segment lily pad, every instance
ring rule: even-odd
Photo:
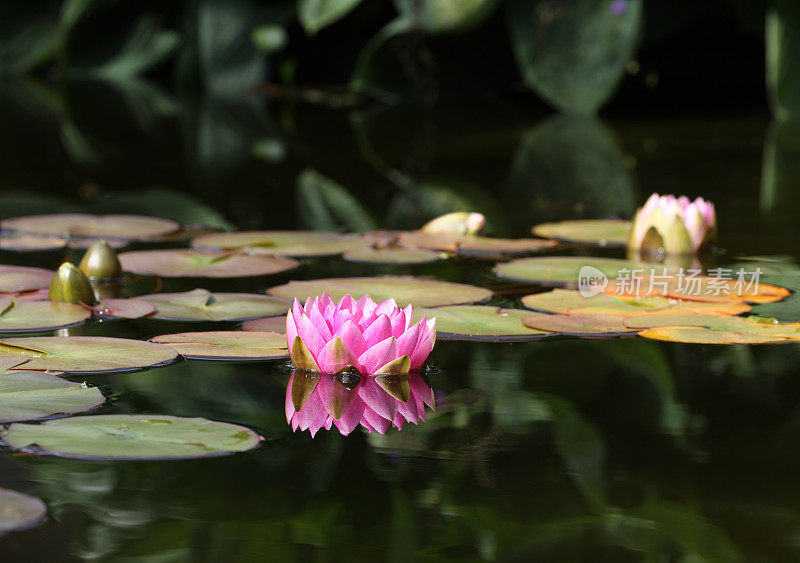
[[[242,330],[246,331],[263,332],[275,332],[285,334],[286,332],[286,316],[275,316],[273,317],[261,318],[248,321],[242,324]]]
[[[55,272],[39,268],[16,266],[0,265],[0,293],[15,293],[32,291],[49,287],[50,282]]]
[[[141,299],[153,304],[156,308],[156,313],[150,318],[180,321],[242,321],[261,317],[285,314],[289,308],[289,304],[283,300],[265,295],[242,293],[212,293],[204,289],[196,289],[191,291],[178,293],[161,293],[142,296]]]
[[[556,241],[545,239],[507,239],[443,233],[431,233],[418,231],[400,233],[399,238],[400,243],[407,247],[446,251],[465,256],[486,257],[493,257],[535,253],[550,249],[557,245]]]
[[[385,264],[418,264],[435,262],[445,257],[442,253],[433,250],[397,247],[375,248],[367,246],[348,250],[344,253],[343,258],[351,262]]]
[[[392,297],[401,307],[411,303],[416,306],[429,307],[478,302],[489,299],[492,294],[491,290],[465,284],[433,280],[408,276],[389,276],[381,277],[332,278],[300,281],[292,281],[287,284],[270,288],[268,293],[284,299],[303,299],[326,292],[335,300],[340,300],[346,293],[357,299],[364,295],[370,295],[376,302]]]
[[[66,247],[67,243],[67,239],[59,237],[55,237],[31,235],[20,235],[22,236],[4,237],[0,237],[0,250],[16,252],[36,252],[60,250]]]
[[[133,215],[101,215],[79,214],[52,214],[5,219],[0,222],[0,226],[5,230],[30,234],[125,239],[138,240],[150,239],[173,232],[179,229],[180,225],[173,221],[161,218]]]
[[[568,335],[587,336],[614,335],[637,332],[637,330],[626,326],[624,322],[625,317],[615,315],[601,314],[564,314],[528,313],[522,321],[525,325],[535,329]]]
[[[263,360],[289,357],[286,335],[272,332],[215,331],[213,332],[192,332],[155,336],[151,341],[168,346],[176,350],[185,358],[231,360]]]
[[[127,460],[185,459],[218,456],[251,450],[259,446],[262,438],[249,428],[229,423],[211,421],[203,418],[190,418],[162,415],[120,415],[83,416],[52,420],[39,424],[14,423],[3,431],[2,438],[12,448],[26,452],[82,459]]]
[[[255,256],[242,254],[222,253],[185,249],[176,249],[172,250],[133,251],[120,254],[118,258],[125,271],[145,275],[154,275],[164,277],[193,277],[226,278],[260,276],[278,273],[295,268],[300,264],[294,259],[269,256]]]
[[[304,257],[338,255],[350,249],[366,245],[369,242],[359,235],[355,235],[321,231],[243,231],[231,233],[217,233],[200,236],[192,240],[192,247],[201,249],[222,250],[237,250],[255,254],[280,255],[298,257]]]
[[[597,220],[574,220],[540,224],[533,227],[532,231],[535,235],[546,238],[551,238],[563,241],[609,247],[626,246],[631,225],[631,221],[614,219],[601,219]]]
[[[68,337],[27,337],[5,338],[0,341],[0,357],[27,357],[29,360],[13,369],[41,371],[51,370],[75,373],[99,373],[129,371],[169,363],[177,357],[177,352],[168,347],[149,342],[119,338],[83,336],[72,336]]]
[[[31,371],[0,371],[0,423],[42,419],[61,414],[73,414],[90,410],[104,403],[105,398],[98,388],[79,383],[70,382],[50,373]],[[19,365],[21,358],[14,358],[13,363]]]
[[[45,504],[38,498],[27,495],[8,489],[0,488],[0,535],[13,531],[25,529],[35,526],[43,522],[46,517],[47,510]]]
[[[496,342],[508,341],[532,340],[548,335],[548,333],[525,326],[521,321],[531,312],[515,309],[500,308],[493,306],[464,305],[433,308],[419,308],[414,310],[415,322],[425,313],[429,318],[436,317],[437,338],[443,340],[461,340],[492,341]]]
[[[800,323],[790,323],[782,324],[755,317],[748,318],[736,317],[722,317],[714,315],[681,315],[671,319],[661,315],[657,315],[651,318],[625,320],[628,326],[641,328],[646,325],[650,327],[639,333],[642,337],[660,340],[689,343],[716,344],[752,344],[800,341]]]
[[[645,270],[650,271],[654,265],[633,261],[617,259],[590,257],[556,256],[558,257],[531,257],[518,259],[496,265],[494,271],[498,277],[519,281],[554,285],[577,286],[581,269],[587,266],[597,270],[611,280],[616,279],[621,271]]]
[[[647,315],[657,313],[707,313],[723,315],[735,315],[750,311],[751,307],[743,303],[711,303],[678,301],[659,296],[638,299],[617,297],[612,295],[598,294],[591,297],[584,297],[578,290],[554,289],[547,292],[528,295],[522,298],[522,304],[531,309],[553,313],[572,314],[599,314],[623,316]]]
[[[736,279],[719,278],[707,276],[692,276],[688,275],[648,276],[610,280],[604,291],[608,294],[637,297],[659,296],[690,301],[722,303],[740,302],[759,303],[769,303],[780,301],[792,293],[788,289],[765,283],[752,283],[747,279],[740,281]]]
[[[90,311],[79,305],[67,303],[47,301],[15,301],[8,307],[3,309],[2,304],[6,300],[0,297],[0,332],[23,332],[51,330],[80,324],[86,321],[91,315]]]
[[[90,309],[102,317],[106,317],[132,319],[142,318],[153,314],[156,310],[155,305],[143,299],[137,298],[104,298],[95,306]]]

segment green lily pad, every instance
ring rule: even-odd
[[[155,305],[143,299],[137,298],[104,298],[95,306],[90,309],[102,317],[106,317],[132,319],[136,319],[152,315],[156,310]]]
[[[10,237],[0,237],[0,250],[15,252],[37,252],[61,250],[67,246],[67,239],[59,237],[28,235],[22,235]]]
[[[581,268],[589,266],[597,270],[610,279],[617,279],[620,271],[645,270],[649,272],[654,266],[650,264],[632,261],[606,258],[590,257],[556,256],[558,257],[531,257],[518,259],[496,265],[494,271],[498,277],[519,281],[554,285],[577,286]]]
[[[303,257],[338,255],[350,249],[366,245],[368,241],[359,235],[355,235],[321,231],[244,231],[231,233],[216,233],[200,236],[192,240],[192,247],[200,249],[223,250],[237,250],[255,254],[280,255],[284,256]]]
[[[551,249],[559,243],[555,241],[546,239],[507,239],[443,233],[431,233],[420,231],[400,233],[399,238],[400,243],[408,247],[445,251],[464,256],[487,257],[499,257],[520,254],[536,253]]]
[[[23,332],[51,330],[80,324],[84,322],[91,316],[91,312],[82,306],[68,303],[45,301],[14,301],[9,307],[2,309],[4,298],[0,298],[0,332]]]
[[[269,256],[257,256],[242,254],[220,253],[186,249],[137,251],[126,252],[119,255],[120,263],[125,271],[143,275],[154,275],[164,277],[193,277],[226,278],[260,276],[278,273],[295,268],[300,264],[294,259]]]
[[[31,371],[13,371],[8,369],[25,361],[21,358],[0,358],[0,423],[35,420],[62,414],[73,414],[90,410],[104,403],[105,398],[98,388],[79,383],[70,382],[50,373]]]
[[[26,292],[49,287],[50,282],[55,272],[39,268],[16,266],[0,265],[0,293],[13,293]]]
[[[395,299],[399,306],[404,306],[410,303],[422,307],[429,307],[479,302],[489,299],[492,294],[491,290],[470,285],[405,276],[334,278],[299,281],[292,281],[287,284],[270,288],[268,293],[284,299],[295,299],[306,300],[308,297],[328,292],[335,301],[348,294],[357,299],[364,295],[369,295],[377,302],[391,297]]]
[[[634,333],[638,330],[627,327],[623,322],[626,317],[604,314],[562,314],[528,313],[522,321],[526,326],[540,330],[567,335],[584,336],[620,335],[626,333]]]
[[[625,319],[625,325],[638,330],[655,329],[645,337],[691,342],[700,338],[702,342],[723,344],[792,341],[800,341],[800,323],[780,323],[757,317],[722,316],[710,314],[695,314],[667,315],[654,314],[641,317]],[[704,331],[695,331],[661,330],[660,329],[675,329],[688,327],[705,329],[718,334],[709,334]],[[689,338],[689,340],[676,340],[681,338]]]
[[[272,332],[212,331],[214,332],[192,332],[155,336],[151,341],[171,347],[187,358],[218,360],[262,360],[289,357],[286,335]]]
[[[534,340],[549,334],[526,326],[521,322],[531,312],[515,309],[500,308],[493,306],[463,305],[432,308],[419,308],[414,310],[415,321],[419,320],[423,314],[436,319],[437,338],[443,340],[461,340],[492,341],[496,342],[507,341]]]
[[[439,252],[421,248],[417,249],[413,248],[391,247],[381,248],[363,247],[347,250],[343,255],[344,259],[352,262],[384,264],[418,264],[435,262],[442,259],[447,256]]]
[[[178,321],[242,321],[261,317],[286,314],[289,308],[289,304],[283,300],[265,295],[242,293],[212,293],[204,289],[196,289],[191,291],[179,293],[163,293],[146,295],[139,298],[153,304],[156,308],[156,313],[150,318]]]
[[[8,489],[0,488],[0,535],[13,531],[27,529],[42,523],[46,517],[47,509],[44,503],[38,498],[27,495]]]
[[[155,238],[178,230],[181,226],[173,221],[160,218],[135,215],[101,215],[79,214],[52,214],[5,219],[0,222],[0,226],[5,230],[30,234],[141,240]]]
[[[126,415],[122,414],[75,417],[51,420],[38,424],[13,423],[2,432],[2,439],[12,448],[26,452],[82,459],[121,460],[143,460],[184,459],[219,456],[251,450],[259,446],[262,438],[249,428],[229,423],[211,421],[203,418],[190,418],[162,415]]]
[[[286,316],[278,316],[256,319],[245,322],[242,325],[242,330],[246,331],[263,332],[274,332],[284,334],[286,333]]]
[[[177,357],[177,352],[168,347],[149,342],[119,338],[82,336],[68,337],[25,337],[5,338],[0,341],[0,357],[27,357],[29,360],[13,369],[41,371],[51,370],[75,373],[99,373],[129,371],[169,363]]]
[[[557,288],[550,291],[528,295],[522,298],[523,305],[531,309],[552,313],[571,314],[602,314],[622,316],[646,315],[656,313],[709,313],[723,315],[735,315],[747,312],[752,308],[745,303],[715,303],[675,301],[661,296],[648,297],[639,299],[618,297],[613,295],[599,294],[586,298],[577,291]]]
[[[705,344],[752,344],[775,343],[798,342],[800,338],[787,337],[783,329],[776,332],[769,329],[755,329],[742,326],[735,326],[728,329],[699,326],[665,326],[645,329],[638,334],[646,338],[675,342]]]
[[[631,225],[631,221],[614,219],[602,219],[598,220],[574,220],[540,224],[533,227],[532,232],[537,236],[571,242],[608,247],[626,246]]]

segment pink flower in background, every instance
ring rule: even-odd
[[[419,322],[412,324],[412,307],[399,308],[394,300],[390,298],[377,304],[367,295],[356,301],[347,294],[336,304],[327,293],[313,298],[309,298],[303,307],[296,298],[286,320],[288,346],[293,363],[299,369],[331,374],[352,366],[362,375],[387,374],[402,374],[418,370],[430,354],[435,342],[435,318],[429,320],[424,314]]]
[[[425,405],[435,408],[433,391],[420,374],[414,373],[402,375],[383,375],[362,377],[352,374],[340,375],[324,374],[295,370],[290,378],[287,389],[285,405],[287,420],[294,430],[309,430],[313,437],[322,428],[329,429],[334,425],[342,435],[347,435],[360,425],[370,432],[375,431],[383,434],[392,426],[400,430],[407,421],[416,424],[420,420],[425,421]]]
[[[644,206],[638,209],[633,219],[628,244],[629,248],[647,250],[662,250],[669,254],[683,254],[695,252],[715,239],[717,223],[714,204],[699,197],[693,201],[685,196],[676,197],[672,195],[660,196],[655,192],[648,199]]]

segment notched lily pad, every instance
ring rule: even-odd
[[[13,369],[42,371],[51,370],[73,373],[99,373],[129,371],[166,364],[173,361],[177,356],[177,352],[168,347],[149,342],[119,338],[83,336],[71,336],[69,337],[27,337],[5,338],[0,341],[0,357],[23,357],[29,360]]]
[[[261,318],[248,321],[242,324],[242,330],[246,331],[263,332],[274,332],[284,334],[286,333],[286,316],[275,316],[273,317]]]
[[[3,307],[4,298],[0,298],[0,333],[7,332],[26,332],[50,330],[78,325],[86,321],[91,315],[90,311],[79,305],[67,303],[47,301],[21,301],[13,300],[9,307]]]
[[[120,415],[83,416],[52,420],[39,424],[13,423],[2,432],[2,438],[11,448],[30,453],[82,459],[115,460],[143,460],[184,459],[219,456],[251,450],[259,446],[262,438],[249,428],[229,423],[211,421],[203,418],[190,418],[162,415]]]
[[[280,299],[266,295],[242,293],[212,293],[204,289],[196,289],[191,291],[178,293],[161,293],[142,296],[141,299],[150,303],[156,307],[156,311],[151,318],[177,321],[242,321],[261,317],[286,314],[290,304]]]
[[[101,317],[105,317],[131,319],[136,319],[152,315],[156,310],[155,305],[143,299],[137,298],[104,298],[95,306],[90,309]]]
[[[211,332],[192,332],[155,336],[151,341],[171,347],[187,358],[215,360],[262,360],[282,358],[287,358],[289,354],[285,334],[269,332],[213,331]]]
[[[0,423],[36,420],[64,414],[75,414],[93,409],[104,403],[105,398],[98,388],[79,383],[69,382],[50,373],[34,371],[0,371]],[[20,365],[19,360],[14,359],[15,364]]]
[[[343,255],[344,259],[352,262],[382,264],[411,264],[432,263],[447,257],[440,252],[432,250],[422,249],[396,247],[376,248],[364,246],[346,251]]]
[[[491,306],[468,305],[431,308],[419,308],[414,310],[415,323],[425,313],[429,318],[436,317],[437,338],[443,340],[461,340],[492,341],[496,342],[507,341],[533,340],[549,335],[545,332],[525,326],[521,320],[531,313],[522,310],[502,308]]]
[[[121,253],[118,258],[125,271],[143,275],[154,275],[164,277],[189,277],[230,278],[260,276],[278,273],[296,268],[300,263],[290,258],[214,252],[186,249],[135,251]]]
[[[542,239],[506,239],[485,237],[474,235],[462,235],[443,233],[431,233],[418,231],[400,233],[398,237],[401,244],[407,247],[445,251],[464,256],[484,257],[488,258],[535,253],[551,249],[557,245],[557,241]]]
[[[47,509],[42,500],[10,489],[0,488],[0,535],[13,531],[27,529],[43,523],[46,517]]]
[[[153,217],[134,215],[101,215],[79,214],[51,214],[45,215],[20,217],[1,220],[0,225],[4,230],[23,233],[43,235],[51,235],[67,237],[85,237],[139,240],[150,239],[176,231],[180,228],[179,224],[170,220]]]
[[[300,257],[307,257],[337,255],[351,249],[367,245],[368,241],[359,235],[320,231],[244,231],[242,232],[209,234],[194,238],[191,243],[194,248],[210,250],[232,250],[243,251],[254,254]]]
[[[615,247],[626,246],[629,232],[631,227],[631,222],[626,220],[610,219],[601,219],[597,220],[573,220],[540,224],[533,227],[532,231],[535,235],[546,238],[551,238],[567,242],[573,242],[608,247]]]
[[[344,295],[349,294],[356,299],[368,294],[377,302],[392,297],[401,307],[410,303],[422,307],[429,307],[479,302],[489,299],[493,293],[489,289],[459,283],[447,282],[407,276],[377,277],[332,278],[300,281],[292,281],[287,284],[270,288],[267,293],[288,300],[296,298],[305,301],[309,296],[320,295],[326,291],[335,300],[341,299]]]
[[[639,334],[647,338],[680,342],[716,344],[752,344],[777,342],[800,341],[800,323],[777,323],[770,320],[753,317],[746,318],[703,314],[685,315],[656,315],[626,319],[625,325],[638,330],[645,329]]]
[[[598,272],[610,279],[616,279],[621,271],[630,271],[634,269],[649,270],[655,266],[648,264],[626,260],[592,257],[554,256],[556,257],[531,257],[518,259],[496,265],[494,271],[499,277],[512,280],[552,285],[577,286],[582,269],[587,266],[592,268],[590,273],[594,276]]]
[[[637,332],[637,330],[627,327],[624,323],[625,317],[606,314],[562,314],[528,313],[522,321],[525,325],[535,329],[567,335],[582,336],[611,336]]]
[[[39,268],[16,266],[0,265],[0,293],[16,293],[27,292],[49,287],[50,282],[55,272]]]

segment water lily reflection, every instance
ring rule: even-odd
[[[434,395],[431,387],[419,373],[396,375],[361,376],[356,373],[323,374],[304,370],[294,370],[288,382],[285,405],[287,420],[294,430],[309,430],[313,437],[321,428],[330,429],[335,426],[342,435],[347,435],[360,425],[370,432],[375,431],[383,434],[392,426],[400,430],[406,422],[417,424],[419,420],[425,421],[425,406],[435,408]]]

